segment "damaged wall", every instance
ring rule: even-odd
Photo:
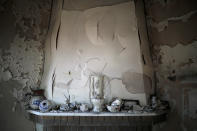
[[[0,3],[0,61],[0,111],[1,118],[0,119],[0,130],[5,131],[15,130],[16,131],[27,130],[29,131],[34,129],[33,124],[24,118],[24,113],[22,109],[19,101],[26,101],[22,99],[23,95],[30,90],[30,88],[37,89],[40,85],[41,79],[43,71],[44,52],[43,51],[44,44],[48,28],[50,15],[51,5],[51,0],[1,0]]]
[[[180,130],[189,131],[195,131],[197,128],[196,124],[197,122],[196,115],[197,117],[197,109],[196,105],[197,101],[196,97],[197,95],[196,89],[197,71],[197,51],[196,53],[197,43],[196,39],[197,37],[197,0],[191,0],[189,1],[185,0],[146,0],[147,18],[149,29],[149,36],[152,46],[153,61],[157,77],[157,93],[160,98],[169,100],[172,108],[167,122],[159,126],[157,126],[155,130],[165,130],[182,131]]]
[[[148,46],[147,37],[142,35],[142,43],[140,42],[139,37],[138,23],[137,21],[134,1],[125,1],[117,0],[112,2],[100,1],[94,1],[93,4],[87,0],[84,2],[66,0],[68,1],[64,1],[63,9],[61,9],[62,1],[56,2],[53,9],[54,14],[52,18],[52,23],[50,27],[50,31],[46,45],[46,57],[44,77],[43,76],[42,87],[46,89],[46,94],[47,98],[59,103],[65,103],[65,96],[70,96],[71,101],[84,102],[89,102],[89,76],[96,74],[105,74],[104,86],[106,87],[105,93],[106,99],[110,99],[113,97],[117,97],[131,99],[139,99],[142,105],[146,104],[146,93],[152,93],[151,85],[153,76],[152,72],[150,54],[147,47]],[[142,44],[143,50],[140,49]]]

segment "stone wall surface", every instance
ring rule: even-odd
[[[197,101],[196,97],[197,83],[196,85],[197,75],[197,40],[196,42],[197,34],[197,28],[196,24],[197,20],[197,1],[195,0],[145,0],[147,19],[148,26],[149,32],[149,36],[151,43],[151,47],[154,67],[156,74],[157,93],[160,98],[165,99],[170,101],[171,111],[167,122],[156,127],[155,126],[155,130],[165,130],[182,131],[180,130],[189,131],[195,131],[197,127],[195,123],[197,123],[197,106],[196,108]]]
[[[24,118],[24,112],[21,107],[20,102],[26,100],[22,100],[24,94],[32,89],[36,89],[40,86],[41,78],[43,73],[44,51],[44,44],[48,28],[50,17],[51,4],[52,0],[1,0],[0,3],[0,116],[0,131],[9,131],[13,130],[18,131],[27,131],[34,130],[33,123]]]

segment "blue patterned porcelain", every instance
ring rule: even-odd
[[[32,109],[37,110],[35,109],[39,109],[39,105],[41,102],[41,100],[42,102],[44,98],[41,96],[33,96],[30,100],[29,105],[31,108]]]
[[[46,112],[52,109],[52,102],[48,100],[44,100],[40,103],[39,108],[42,112]]]

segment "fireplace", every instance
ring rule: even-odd
[[[134,1],[128,0],[111,0],[107,1],[103,0],[87,0],[83,1],[77,0],[60,0],[58,1],[53,1],[51,18],[48,35],[46,42],[44,73],[41,84],[41,88],[45,90],[45,96],[47,100],[38,105],[41,111],[28,110],[29,119],[35,122],[37,130],[127,130],[144,130],[151,131],[154,124],[164,121],[166,117],[166,112],[162,110],[156,110],[157,104],[155,97],[152,100],[152,107],[146,105],[150,105],[150,95],[154,94],[154,79],[152,63],[149,50],[149,46],[145,20],[143,0],[138,0]],[[123,108],[122,104],[125,102],[129,102],[128,107]],[[54,107],[54,102],[59,108]],[[75,103],[80,103],[80,107]],[[35,100],[41,98],[37,97]]]

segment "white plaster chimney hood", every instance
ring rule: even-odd
[[[143,106],[147,103],[147,96],[150,92],[146,91],[151,87],[151,77],[144,73],[144,63],[143,63],[140,43],[138,31],[138,27],[135,9],[135,5],[134,1],[122,0],[109,1],[105,0],[86,0],[82,2],[81,0],[65,0],[63,4],[61,0],[53,3],[53,12],[51,18],[51,22],[46,43],[45,60],[45,68],[41,86],[46,90],[45,94],[47,98],[58,103],[65,103],[65,97],[70,96],[70,100],[80,102],[89,103],[89,91],[90,93],[89,84],[89,78],[91,75],[100,74],[104,75],[104,96],[106,101],[110,101],[111,98],[116,97],[127,99],[138,99]]]

